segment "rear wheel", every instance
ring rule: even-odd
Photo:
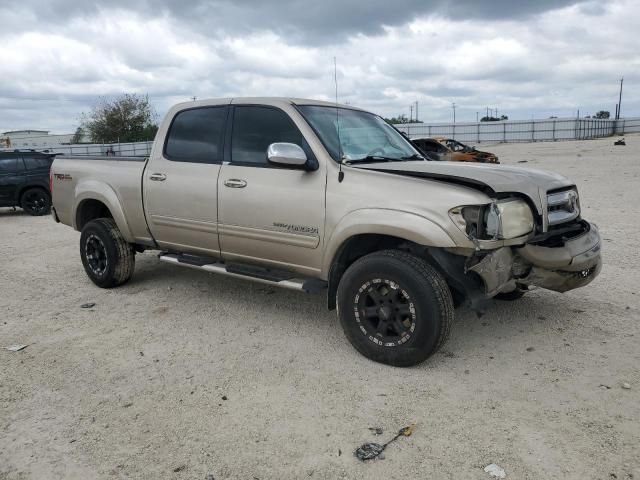
[[[23,192],[20,203],[22,208],[31,215],[36,216],[46,215],[50,212],[51,204],[51,199],[49,194],[43,188],[31,188]]]
[[[337,299],[339,318],[347,338],[360,353],[375,361],[395,366],[405,367],[420,363],[434,353],[445,343],[450,331],[454,309],[450,291],[443,276],[423,259],[402,251],[388,250],[370,254],[354,262],[343,275],[338,288]]]
[[[87,223],[82,230],[80,241],[80,252],[83,265],[88,276],[98,286],[104,288],[112,288],[126,283],[133,274],[135,263],[135,255],[131,245],[126,242],[112,218],[100,218]]]

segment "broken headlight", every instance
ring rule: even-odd
[[[510,239],[519,237],[530,233],[534,227],[534,221],[532,212],[526,201],[516,199],[510,200],[503,200],[492,203],[487,210],[485,222],[485,231],[488,236],[495,239]]]
[[[487,205],[477,205],[456,207],[449,211],[450,217],[455,224],[471,238],[480,239],[510,239],[519,237],[530,233],[534,227],[534,221],[532,211],[525,201],[517,199],[510,199],[497,201]]]

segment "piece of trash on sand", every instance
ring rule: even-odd
[[[625,382],[622,384],[622,388],[625,389],[631,389],[631,385],[629,383]]]
[[[380,427],[369,427],[368,429],[373,433],[376,435],[380,435],[383,433],[383,429]]]
[[[85,303],[80,306],[80,308],[87,309],[93,308],[96,304],[92,302],[88,302],[90,303]]]
[[[496,464],[488,464],[484,469],[484,471],[490,475],[490,476],[500,478],[504,478],[506,477],[506,473],[504,469]]]
[[[624,138],[621,139],[614,142],[614,145],[619,146],[626,146],[626,143]]]
[[[377,458],[384,459],[383,453],[387,446],[402,436],[410,436],[415,429],[415,424],[412,424],[399,430],[395,436],[385,444],[372,443],[366,443],[357,448],[354,453],[355,456],[362,461],[371,460]]]
[[[8,350],[14,352],[16,352],[24,349],[29,345],[23,344],[20,344],[16,345],[12,345],[5,347],[7,351]]]

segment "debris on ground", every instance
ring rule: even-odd
[[[80,308],[86,309],[90,309],[94,307],[96,304],[93,302],[88,302],[90,303],[85,303],[80,306]]]
[[[415,429],[415,424],[412,424],[399,430],[395,436],[385,444],[372,443],[366,443],[360,446],[354,453],[357,458],[362,461],[370,460],[378,458],[382,460],[385,458],[383,453],[387,446],[402,436],[410,436]]]
[[[619,146],[625,146],[626,144],[625,139],[623,138],[614,142],[614,145]]]
[[[215,478],[213,474],[207,474],[205,478],[205,480],[215,480]]]
[[[380,427],[369,427],[368,429],[373,433],[376,435],[380,435],[383,433],[383,429]]]
[[[622,388],[625,389],[631,389],[631,385],[628,383],[626,382],[622,384]]]
[[[518,163],[528,163],[528,160],[519,160]]]
[[[603,384],[601,384],[600,387],[601,389],[606,390],[610,389],[611,387],[607,385]]]
[[[181,465],[173,469],[173,472],[177,473],[178,472],[182,471],[186,469],[186,465]]]
[[[23,344],[20,344],[16,345],[12,345],[5,347],[7,351],[8,350],[14,352],[16,352],[24,349],[29,345]]]
[[[500,478],[504,478],[506,477],[506,473],[504,469],[496,464],[488,464],[484,469],[484,471],[490,475],[492,477]]]

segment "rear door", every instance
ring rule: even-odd
[[[300,168],[275,166],[268,163],[266,154],[269,144],[277,142],[294,143],[302,147],[309,158],[313,154],[302,134],[289,115],[279,108],[271,106],[238,105],[233,107],[232,130],[228,136],[230,140],[229,157],[230,163],[223,165],[219,180],[219,226],[222,255],[227,261],[255,262],[311,274],[320,268],[321,254],[319,247],[323,233],[325,210],[326,173],[322,168],[315,171],[306,171]]]
[[[12,206],[17,205],[18,200],[17,195],[19,187],[24,184],[25,176],[24,168],[22,163],[22,159],[14,156],[15,157],[0,157],[0,205],[5,206]]]
[[[183,109],[175,114],[166,133],[164,146],[154,149],[144,173],[144,202],[148,225],[153,236],[161,248],[214,256],[220,255],[217,226],[218,215],[217,204],[217,184],[223,153],[223,146],[228,110],[226,104]]]
[[[42,155],[33,154],[35,155],[24,154],[23,158],[25,169],[25,181],[30,185],[40,185],[48,191],[49,189],[49,173],[54,156]]]

